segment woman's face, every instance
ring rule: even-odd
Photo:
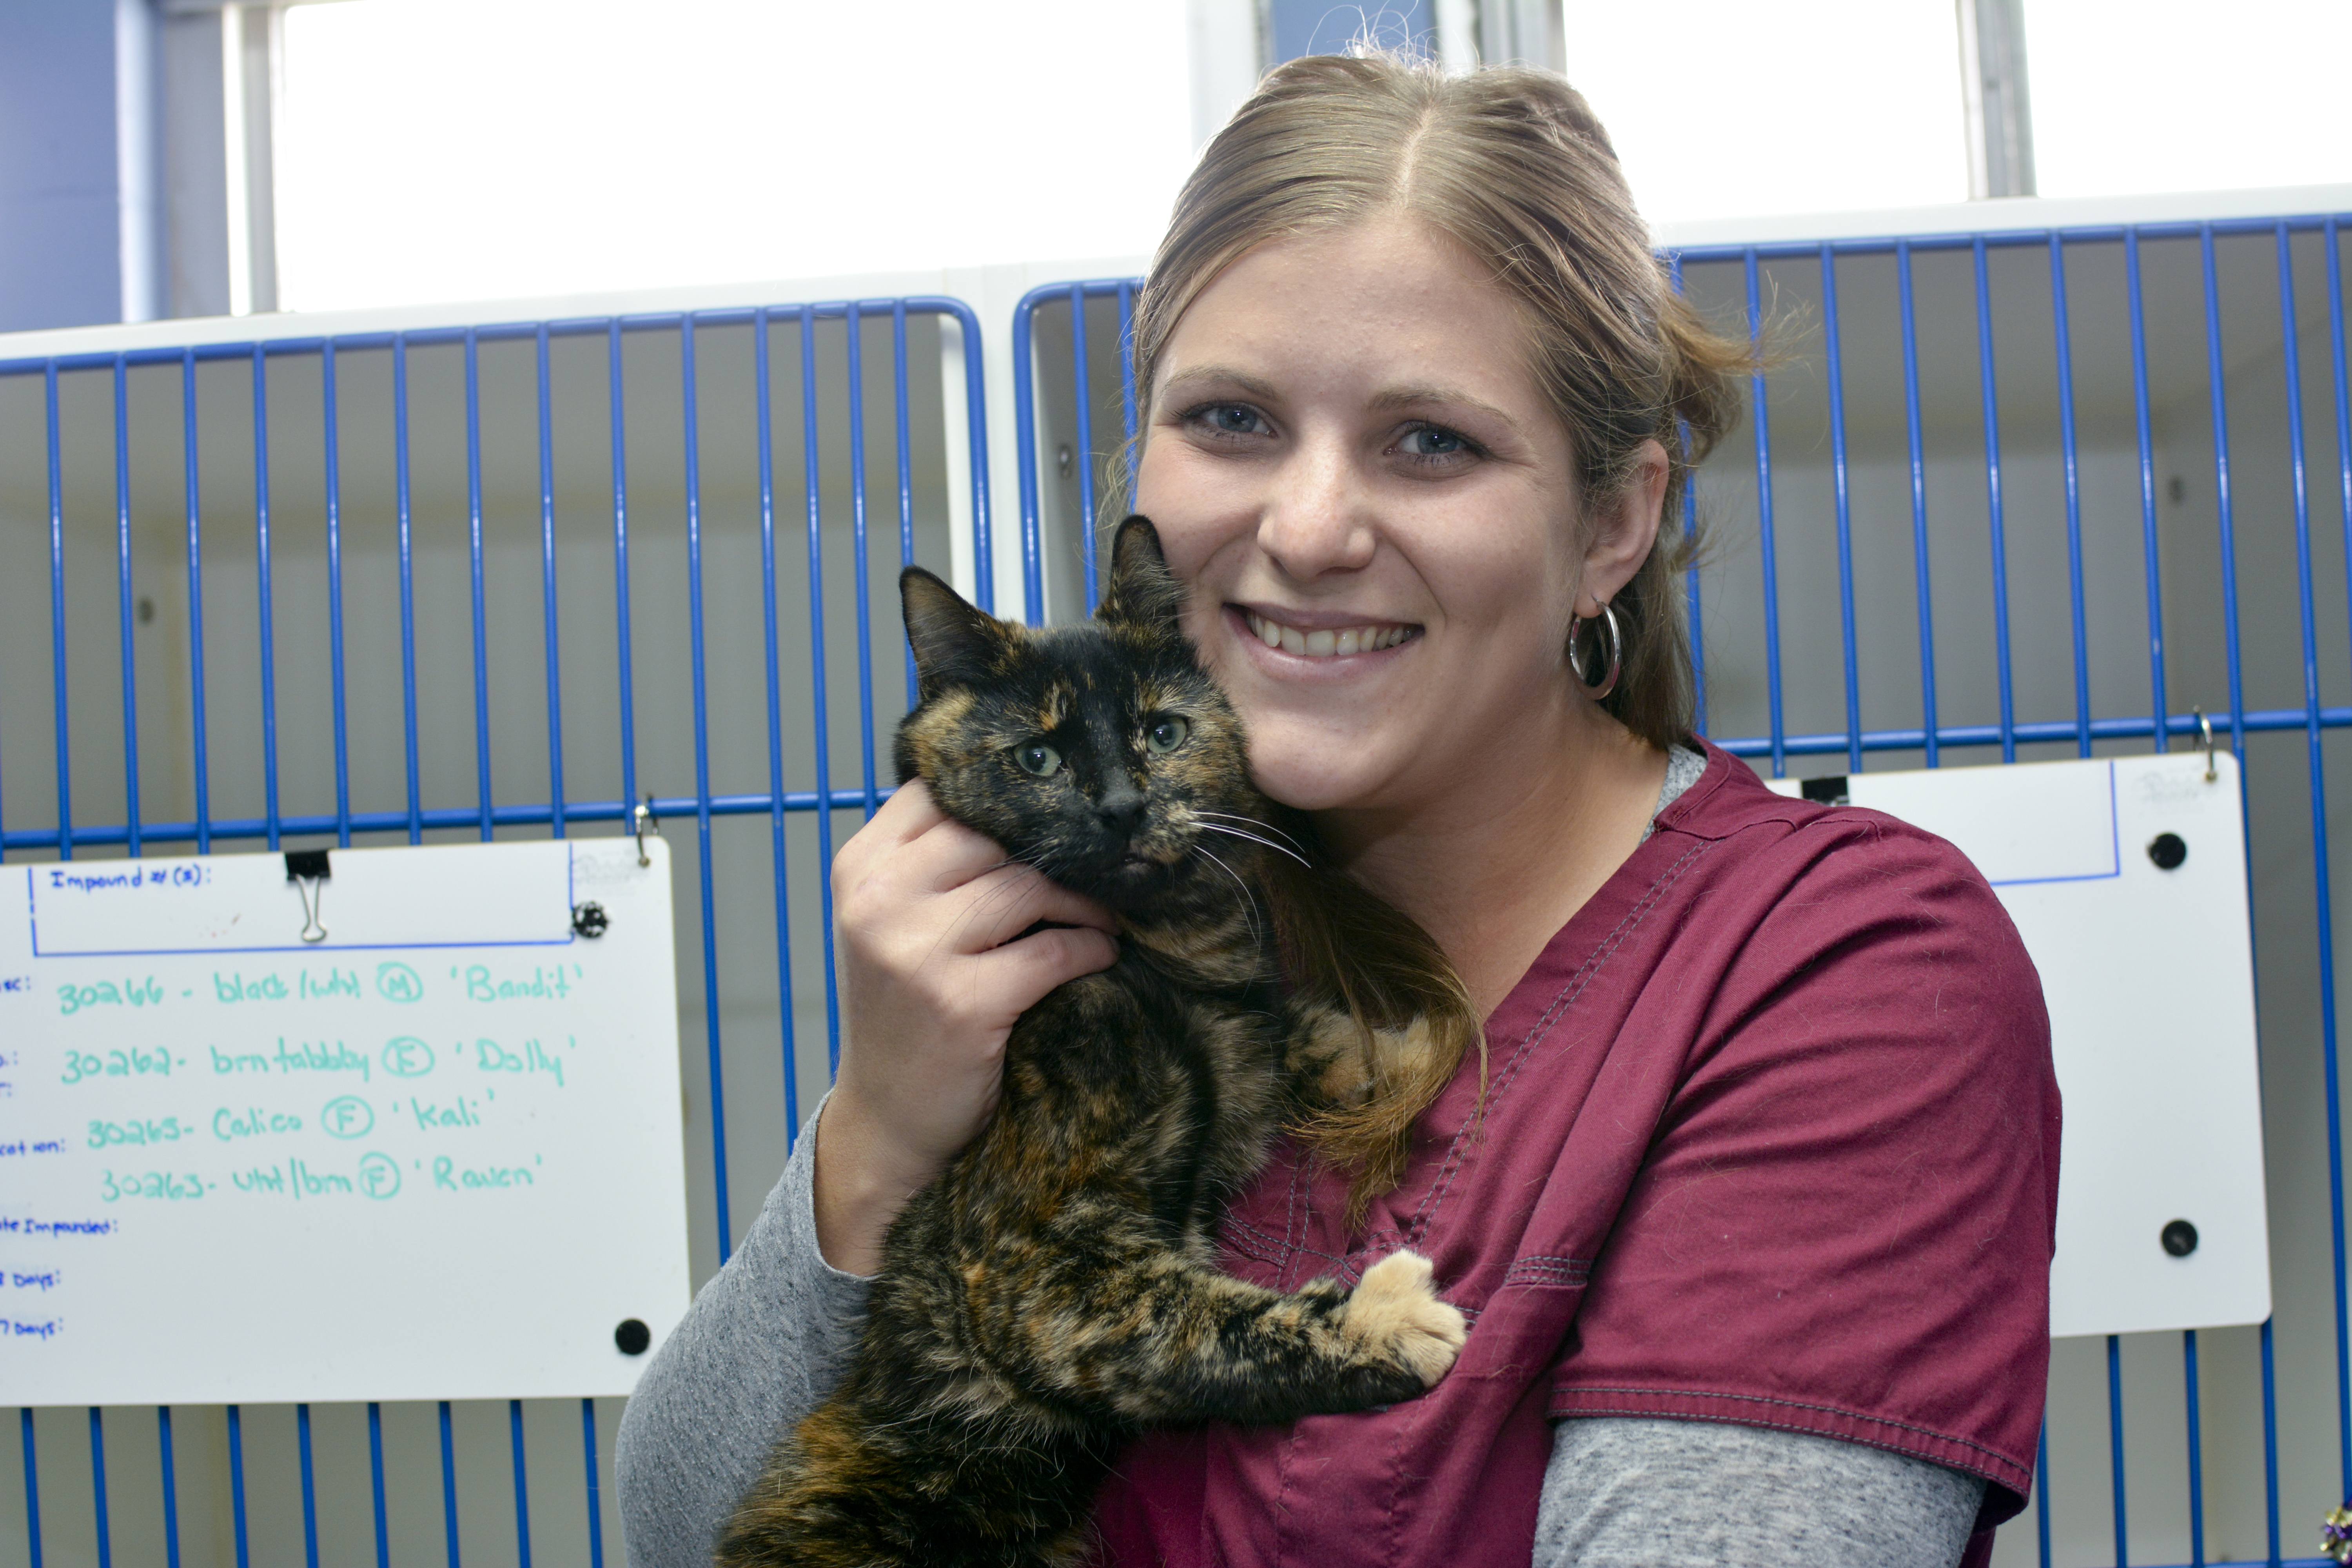
[[[1265,245],[1244,255],[1193,300],[1162,352],[1137,481],[1137,509],[1156,521],[1172,568],[1191,589],[1187,628],[1251,729],[1253,773],[1273,797],[1306,810],[1412,809],[1510,762],[1515,742],[1549,739],[1597,712],[1570,686],[1562,651],[1571,612],[1591,613],[1632,577],[1655,531],[1654,494],[1644,527],[1580,529],[1572,447],[1518,352],[1528,331],[1514,303],[1447,244],[1411,221],[1394,218]]]

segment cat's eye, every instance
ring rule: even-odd
[[[1062,758],[1055,749],[1041,742],[1032,742],[1020,747],[1015,753],[1016,762],[1024,771],[1040,778],[1052,776],[1062,766]]]
[[[1180,716],[1169,715],[1158,719],[1146,727],[1145,733],[1147,750],[1155,754],[1163,754],[1173,751],[1182,744],[1189,736],[1190,728],[1188,721]]]

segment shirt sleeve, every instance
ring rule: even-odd
[[[1962,1469],[1993,1481],[1982,1523],[1994,1524],[2022,1508],[2044,1392],[2059,1139],[2058,1099],[2039,980],[2011,922],[1973,866],[1944,841],[1876,814],[1843,808],[1811,819],[1756,866],[1784,889],[1728,963],[1706,970],[1713,989],[1646,1157],[1601,1252],[1554,1382],[1553,1416],[1656,1416],[1811,1433]],[[1671,957],[1654,983],[1675,983]]]
[[[1540,1500],[1533,1568],[1707,1568],[1732,1562],[1758,1568],[1880,1568],[1895,1563],[1922,1568],[1954,1568],[1968,1549],[1986,1483],[1978,1476],[1860,1445],[1803,1434],[1743,1426],[1646,1418],[1595,1418],[1558,1422]]]
[[[835,1270],[822,1257],[814,1227],[813,1178],[819,1107],[803,1130],[787,1166],[736,1252],[702,1290],[646,1370],[622,1416],[613,1460],[630,1563],[636,1568],[709,1568],[719,1533],[777,1439],[828,1396],[845,1370],[864,1321],[868,1279]]]

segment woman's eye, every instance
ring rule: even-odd
[[[1407,433],[1402,444],[1405,456],[1426,460],[1448,458],[1469,453],[1474,450],[1467,439],[1457,433],[1439,426],[1422,426]]]
[[[1025,772],[1041,778],[1052,776],[1062,765],[1062,757],[1054,748],[1040,742],[1033,742],[1018,748],[1015,756],[1018,764]]]
[[[1189,735],[1189,721],[1179,716],[1167,716],[1155,721],[1146,728],[1145,736],[1148,750],[1154,754],[1163,754],[1173,751],[1182,744]]]
[[[1190,421],[1202,426],[1214,434],[1221,436],[1248,436],[1262,433],[1265,421],[1255,409],[1243,404],[1209,404],[1195,409],[1187,416]]]

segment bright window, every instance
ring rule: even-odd
[[[2330,0],[2026,0],[2026,26],[2039,193],[2057,196],[2230,189],[2352,181],[2352,131],[2347,127],[2344,73],[2352,55],[2352,3]]]
[[[950,0],[901,0],[889,7],[733,0],[648,5],[641,0],[364,0],[287,13],[277,198],[283,305],[316,309],[1149,252],[1192,155],[1183,5],[1029,0],[1015,10]]]
[[[1641,209],[1653,222],[1927,205],[1967,199],[1968,168],[1956,16],[1950,0],[1682,0],[1670,6],[1628,5],[1622,0],[1565,0],[1566,72],[1609,129]]]

